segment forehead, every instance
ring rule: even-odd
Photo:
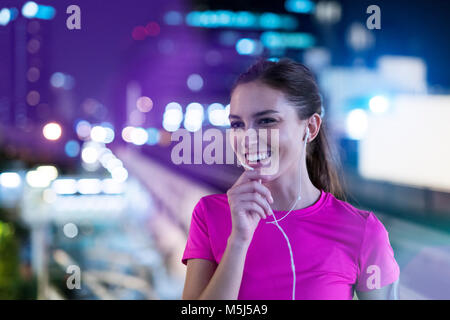
[[[235,114],[241,114],[252,113],[257,110],[270,108],[277,110],[284,110],[283,106],[288,104],[282,91],[274,89],[266,85],[254,82],[244,84],[238,85],[233,92],[230,103],[230,113]]]

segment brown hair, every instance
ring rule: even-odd
[[[321,96],[316,82],[312,73],[307,67],[300,63],[288,58],[282,58],[276,62],[263,58],[259,58],[256,62],[240,75],[233,85],[230,96],[238,85],[254,81],[258,81],[272,88],[282,91],[285,95],[287,100],[291,102],[297,111],[298,117],[302,120],[309,119],[315,112],[323,117],[324,113]],[[324,118],[318,135],[311,143],[307,144],[306,154],[306,161],[308,173],[314,186],[332,194],[337,198],[346,201],[344,189],[336,168],[340,166],[340,162],[337,154],[330,143],[328,138]]]

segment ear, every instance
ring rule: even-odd
[[[322,120],[319,114],[315,113],[308,119],[307,126],[307,133],[309,129],[309,141],[307,142],[311,143],[315,138],[318,134],[321,126]]]

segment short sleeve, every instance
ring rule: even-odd
[[[191,220],[188,237],[184,252],[181,261],[183,264],[187,265],[187,259],[197,258],[206,259],[210,260],[215,261],[215,260],[210,243],[210,238],[205,217],[204,207],[201,198],[194,208]]]
[[[367,218],[365,230],[359,254],[359,273],[355,288],[358,291],[365,292],[381,288],[394,282],[398,279],[400,272],[399,267],[394,257],[394,253],[390,243],[388,233],[384,226],[371,211]]]

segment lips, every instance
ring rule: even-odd
[[[268,164],[270,162],[271,152],[269,149],[267,152],[254,153],[250,154],[249,153],[245,153],[245,159],[247,164],[253,167],[259,167],[259,166]]]

